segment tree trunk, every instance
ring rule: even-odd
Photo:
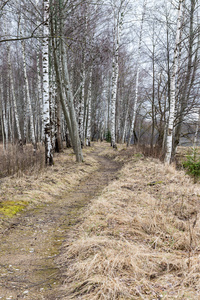
[[[180,139],[183,121],[186,112],[188,101],[190,94],[190,89],[193,84],[194,75],[195,75],[198,57],[199,45],[199,36],[198,34],[198,39],[196,53],[194,61],[192,61],[193,52],[193,48],[195,40],[194,35],[194,14],[196,2],[195,0],[191,0],[190,19],[190,29],[189,38],[188,57],[187,68],[186,77],[184,81],[184,84],[182,88],[182,92],[180,98],[180,106],[177,113],[178,117],[177,118],[177,124],[175,128],[174,140],[173,144],[172,157],[175,155],[177,146],[178,146]],[[193,75],[192,72],[192,68],[193,70]]]
[[[9,74],[11,86],[11,90],[12,94],[13,102],[14,111],[16,124],[18,137],[18,141],[21,145],[22,141],[22,138],[20,126],[19,121],[19,117],[17,108],[17,104],[16,99],[15,90],[13,76],[11,64],[10,52],[10,48],[8,44],[7,45],[8,61]]]
[[[90,146],[91,138],[91,103],[92,93],[91,95],[92,91],[92,70],[93,68],[91,67],[89,79],[88,96],[88,101],[87,106],[88,104],[87,119],[87,125],[86,142],[86,146]]]
[[[73,97],[71,87],[68,69],[67,60],[66,50],[64,46],[64,42],[63,41],[61,42],[62,46],[62,62],[64,75],[64,79],[65,87],[68,103],[70,117],[72,129],[72,133],[73,133],[70,137],[73,145],[74,145],[76,157],[77,162],[82,162],[83,160],[82,152],[81,147],[81,142],[79,137],[78,126],[76,119],[76,115],[73,101]]]
[[[44,8],[44,22],[43,26],[44,30],[43,47],[42,49],[43,51],[43,97],[44,101],[43,112],[44,127],[45,143],[45,161],[47,165],[52,165],[53,163],[53,151],[51,138],[51,134],[50,113],[50,105],[49,84],[49,0],[43,0]]]
[[[133,114],[131,124],[128,141],[127,142],[127,146],[130,146],[130,143],[133,135],[135,123],[137,107],[138,97],[139,79],[140,68],[141,58],[141,47],[143,30],[143,26],[145,14],[146,10],[147,0],[144,0],[143,5],[143,10],[141,22],[141,26],[140,31],[138,48],[137,59],[136,77],[136,78],[135,97],[134,102]]]
[[[81,145],[84,146],[84,111],[85,93],[85,88],[86,72],[85,67],[86,69],[86,64],[85,57],[86,53],[85,52],[85,48],[83,51],[83,58],[82,69],[81,90],[79,104],[79,114],[78,118],[79,132],[79,136],[81,141]]]
[[[37,83],[38,93],[39,109],[40,113],[41,111],[40,117],[40,119],[38,115],[38,122],[41,122],[40,137],[40,139],[43,143],[44,141],[44,128],[43,113],[43,97],[42,90],[41,79],[40,68],[39,51],[40,47],[38,41],[37,48],[37,61],[36,59],[37,67]]]
[[[121,33],[123,22],[123,12],[120,11],[120,8],[117,14],[117,19],[114,20],[115,23],[114,28],[114,43],[113,52],[112,73],[112,81],[111,102],[111,113],[110,117],[111,133],[111,146],[116,149],[116,108],[117,90],[118,86],[119,66],[119,50]]]
[[[8,147],[8,122],[7,111],[8,103],[6,107],[5,104],[5,103],[3,95],[3,82],[2,77],[1,75],[0,90],[1,102],[2,118],[2,125],[3,139],[5,134],[5,142],[4,144],[6,150]]]
[[[34,149],[35,151],[37,147],[36,145],[35,132],[34,127],[34,123],[32,109],[30,96],[29,85],[27,74],[26,58],[25,55],[25,45],[24,40],[21,40],[22,49],[23,59],[23,66],[24,76],[26,92],[28,110],[30,119],[30,127],[31,141],[33,145]]]
[[[179,0],[178,16],[177,25],[176,37],[174,53],[173,66],[172,74],[171,79],[171,83],[170,104],[169,120],[168,124],[167,135],[166,147],[165,162],[170,165],[172,152],[173,138],[173,132],[174,122],[175,108],[176,94],[175,96],[176,90],[176,76],[178,72],[178,57],[179,51],[181,30],[181,26],[182,22],[181,22],[183,11],[183,1],[185,0]]]
[[[128,95],[127,103],[126,107],[126,111],[124,121],[124,123],[122,131],[122,143],[125,143],[126,141],[126,140],[127,124],[129,112],[129,108],[130,96]]]
[[[76,155],[76,161],[78,162],[82,162],[83,160],[82,152],[81,147],[81,143],[79,137],[78,129],[78,125],[76,120],[76,116],[74,106],[69,76],[67,62],[67,58],[63,41],[61,41],[61,46],[62,52],[61,54],[63,70],[63,74],[61,74],[60,75],[59,69],[58,58],[56,52],[54,41],[54,39],[52,39],[54,62],[56,75],[59,92],[60,100],[62,105],[63,111],[69,132],[71,141]],[[68,108],[67,110],[66,104],[64,98],[64,92],[65,92],[68,102]],[[54,33],[53,26],[53,22],[51,25],[51,29],[52,37]],[[61,75],[63,75],[64,85],[63,87],[62,82]]]

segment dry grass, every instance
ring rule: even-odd
[[[97,144],[104,145],[104,149],[99,155],[108,157],[109,158],[119,158],[119,152],[126,150],[127,150],[126,144],[119,144],[117,145],[117,149],[112,149],[114,148],[110,146],[110,143],[103,141],[105,142],[100,142]],[[131,149],[131,153],[133,150],[134,149]]]
[[[15,175],[8,177],[0,179],[0,203],[11,200],[16,202],[23,201],[29,204],[28,208],[37,205],[42,205],[51,201],[55,201],[55,197],[62,197],[63,194],[73,189],[80,181],[87,177],[90,173],[98,168],[98,164],[95,159],[88,155],[87,153],[94,150],[93,146],[88,149],[84,149],[84,154],[85,162],[78,164],[74,161],[76,160],[72,150],[70,149],[65,149],[63,153],[55,154],[54,159],[54,165],[50,167],[40,169],[35,167],[31,175],[30,175],[25,172],[18,174],[17,172]]]
[[[157,160],[144,157],[136,153],[132,156],[123,149],[115,159],[127,161],[119,175],[119,179],[112,182],[103,192],[101,196],[92,202],[85,214],[82,224],[79,224],[64,248],[63,255],[60,261],[65,272],[66,278],[64,289],[66,295],[65,299],[169,299],[200,299],[200,225],[199,212],[200,188],[199,184],[194,185],[191,179],[182,171],[177,171],[174,166],[166,166]],[[111,156],[110,148],[107,154]]]
[[[38,149],[34,154],[33,151],[33,147],[31,144],[25,145],[24,144],[23,148],[17,145],[8,145],[8,149],[7,150],[3,150],[3,146],[4,145],[0,144],[0,178],[5,178],[3,177],[14,175],[21,176],[21,174],[31,175],[34,172],[38,173],[39,172],[45,167],[44,156],[44,147],[38,145]]]

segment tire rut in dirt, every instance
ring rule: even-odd
[[[25,213],[20,217],[15,219],[6,231],[1,235],[0,258],[0,295],[1,299],[20,299],[37,300],[44,299],[48,300],[57,298],[60,299],[56,293],[57,289],[61,284],[63,279],[59,269],[55,262],[55,258],[59,255],[62,243],[66,240],[71,228],[81,220],[81,209],[87,206],[92,199],[112,180],[117,178],[116,172],[121,168],[122,165],[107,158],[97,156],[97,152],[91,155],[101,164],[99,170],[92,173],[85,179],[81,181],[77,187],[73,191],[63,194],[52,203],[47,203],[39,208],[33,209]]]

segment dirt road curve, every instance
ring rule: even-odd
[[[116,173],[120,166],[118,163],[105,157],[98,156],[98,150],[90,154],[99,162],[100,166],[99,170],[92,173],[72,191],[67,193],[63,193],[53,201],[27,211],[16,218],[10,223],[9,227],[3,229],[0,235],[0,299],[22,299],[37,300],[44,299],[51,300],[62,299],[63,295],[58,292],[63,280],[61,272],[55,262],[55,258],[60,254],[61,245],[67,238],[73,225],[80,221],[81,211],[89,204],[93,197],[97,196],[108,183],[116,177]]]

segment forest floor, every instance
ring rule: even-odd
[[[75,158],[71,150],[66,150],[55,157],[55,164],[42,172],[35,172],[32,176],[10,177],[1,180],[0,201],[0,212],[1,216],[0,227],[0,299],[54,300],[59,299],[109,299],[200,299],[200,183],[195,183],[181,170],[176,170],[174,166],[165,166],[160,160],[145,157],[133,147],[126,149],[123,145],[114,151],[108,143],[93,143],[92,148],[84,149],[85,162],[81,164],[75,163]]]

